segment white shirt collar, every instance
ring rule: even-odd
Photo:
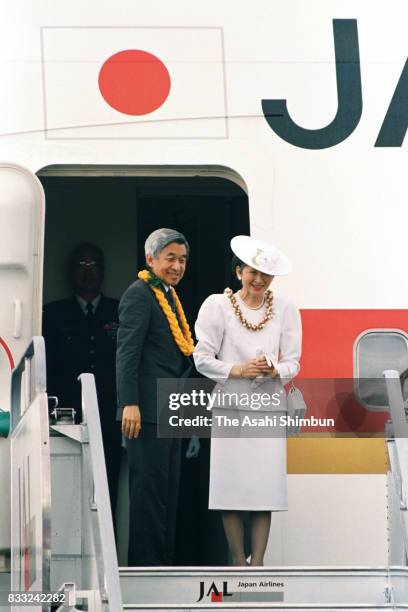
[[[87,308],[88,302],[78,295],[75,296],[75,297],[77,301],[85,315],[89,314],[88,313]],[[91,303],[93,306],[93,312],[95,312],[101,298],[101,294],[99,294]]]
[[[169,286],[162,281],[161,282],[162,284],[166,292],[166,293],[170,290],[170,286]]]

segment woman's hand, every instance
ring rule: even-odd
[[[263,371],[258,363],[259,359],[258,358],[254,358],[243,364],[234,365],[230,372],[230,378],[250,378],[252,379],[263,375]]]
[[[257,358],[257,363],[259,368],[260,368],[262,375],[266,376],[275,377],[279,374],[278,373],[276,369],[275,369],[273,365],[272,366],[268,365],[268,363],[265,356],[262,356]]]

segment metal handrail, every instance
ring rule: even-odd
[[[109,603],[109,610],[116,612],[121,612],[123,608],[119,577],[119,571],[108,485],[101,468],[105,464],[103,443],[94,374],[82,374],[79,378],[82,389],[82,413],[83,425],[87,426],[89,443],[83,446],[83,451],[86,458],[85,462],[90,468],[90,476],[93,481],[94,489],[91,507],[92,515],[91,519],[93,530],[96,566],[100,592],[103,600],[105,596]]]
[[[42,507],[41,523],[35,528],[42,531],[42,553],[41,590],[46,592],[50,590],[51,536],[51,477],[50,456],[48,440],[49,432],[48,410],[46,394],[46,367],[44,338],[35,335],[30,342],[13,371],[11,377],[11,405],[10,409],[11,459],[11,473],[16,477],[16,473],[24,472],[23,464],[29,456],[20,457],[19,451],[21,447],[19,443],[20,435],[26,435],[31,430],[35,431],[36,439],[40,445],[35,455],[36,467],[41,469],[41,480],[40,495],[37,499]],[[14,482],[15,489],[13,491],[13,475],[12,476],[11,488],[12,516],[12,533],[17,539],[14,546],[12,534],[12,556],[16,554],[20,559],[21,551],[21,512],[18,485]],[[26,374],[24,388],[25,394],[22,398],[22,388],[23,374]],[[19,580],[17,573],[12,571],[12,587],[14,579]],[[13,521],[17,522],[19,535],[17,535],[13,526]],[[30,425],[25,429],[24,422],[26,418]],[[23,427],[20,431],[17,426],[23,420]],[[34,552],[37,564],[38,547]],[[22,584],[17,584],[20,589]],[[35,423],[34,429],[31,423]],[[11,566],[14,567],[14,559]],[[28,496],[30,495],[28,486]]]
[[[402,379],[400,373],[396,370],[387,370],[382,373],[385,378],[387,392],[389,404],[390,415],[393,428],[393,438],[408,438],[408,426],[405,411],[404,401],[402,391]]]
[[[34,373],[30,372],[30,384],[28,388],[28,403],[30,404],[38,393],[46,393],[46,355],[44,338],[41,336],[34,336],[14,369],[13,368],[11,379],[11,416],[10,431],[12,432],[17,426],[22,416],[21,391],[21,384],[23,374],[29,365],[34,367]]]
[[[82,393],[82,404],[83,426],[87,431],[87,441],[82,446],[88,481],[93,487],[93,494],[90,505],[91,519],[95,552],[95,560],[102,608],[107,602],[111,611],[119,612],[123,609],[116,549],[108,485],[106,477],[100,467],[105,464],[103,444],[94,374],[83,374],[79,377]],[[11,380],[11,432],[16,429],[25,412],[39,394],[46,394],[46,356],[44,338],[36,335],[31,341],[13,370]],[[23,386],[23,374],[26,378]]]
[[[382,373],[385,378],[391,421],[391,427],[388,431],[388,437],[394,440],[395,449],[394,456],[396,460],[396,472],[394,475],[397,490],[400,497],[400,509],[405,510],[408,497],[408,427],[402,390],[402,384],[406,377],[405,372],[401,375],[397,370],[387,370]],[[408,532],[405,527],[404,540],[405,557],[408,559]]]

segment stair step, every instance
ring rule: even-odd
[[[165,612],[169,611],[186,612],[203,612],[216,609],[231,610],[236,610],[240,612],[251,612],[258,610],[265,612],[326,612],[360,612],[365,611],[369,612],[382,611],[395,612],[408,610],[408,604],[385,604],[381,605],[363,604],[336,604],[330,605],[304,604],[280,604],[260,603],[246,604],[237,602],[232,604],[223,604],[225,603],[193,604],[186,605],[178,604],[163,604],[159,607],[154,604],[123,604],[123,611],[153,612]]]
[[[120,568],[121,590],[124,604],[132,606],[137,601],[140,610],[147,605],[146,609],[190,609],[199,610],[214,605],[229,608],[250,609],[332,609],[365,609],[374,607],[394,608],[390,601],[408,602],[408,568],[361,568],[280,567],[268,568],[163,568]]]

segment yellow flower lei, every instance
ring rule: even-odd
[[[154,294],[162,310],[166,317],[174,339],[179,349],[184,355],[189,356],[194,352],[194,344],[190,329],[180,301],[174,288],[170,287],[174,298],[176,307],[182,326],[182,331],[177,318],[170,306],[162,290],[150,282],[156,278],[147,270],[143,270],[138,273],[138,278],[147,283]]]

